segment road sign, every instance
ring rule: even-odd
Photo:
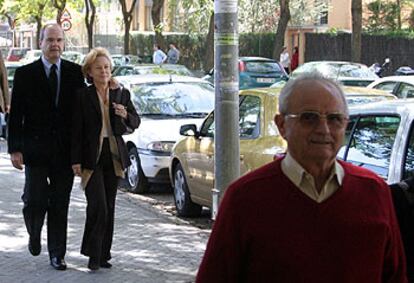
[[[64,31],[67,31],[71,29],[72,25],[70,20],[68,19],[63,19],[61,22],[61,26]]]
[[[71,19],[71,16],[67,8],[66,7],[63,11],[61,18],[62,19]]]

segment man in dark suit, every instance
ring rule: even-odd
[[[9,124],[8,150],[11,156],[12,165],[16,168],[22,170],[25,164],[25,184],[22,199],[24,203],[23,212],[26,227],[29,234],[29,250],[32,255],[36,256],[40,254],[41,248],[41,232],[45,217],[47,212],[47,240],[50,263],[56,270],[66,270],[66,264],[64,258],[66,251],[67,218],[70,195],[73,183],[73,174],[70,160],[72,108],[73,100],[76,90],[85,86],[84,80],[80,66],[60,58],[64,48],[64,34],[62,28],[57,24],[49,24],[42,29],[40,35],[40,44],[43,54],[40,59],[30,64],[18,68],[15,74]]]

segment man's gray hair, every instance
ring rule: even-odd
[[[318,72],[313,72],[311,73],[305,73],[301,75],[294,79],[290,79],[283,88],[279,96],[279,113],[284,114],[288,114],[288,106],[289,100],[291,95],[297,87],[299,87],[302,83],[306,81],[310,81],[319,82],[325,85],[330,86],[337,90],[344,104],[345,110],[344,114],[349,115],[348,109],[347,100],[346,102],[345,94],[342,88],[337,81],[327,77]]]

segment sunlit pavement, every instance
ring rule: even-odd
[[[79,253],[85,217],[85,211],[86,205],[84,195],[77,182],[73,187],[69,216],[68,239],[67,253],[65,258],[69,268],[65,271],[56,271],[49,264],[46,242],[46,226],[44,226],[42,237],[42,253],[34,258],[27,249],[28,236],[25,228],[21,211],[22,207],[21,196],[24,180],[24,173],[11,168],[9,157],[4,150],[4,142],[0,142],[0,283],[29,282],[134,282],[193,282],[198,267],[202,257],[209,234],[209,230],[204,230],[188,225],[169,215],[156,210],[150,205],[130,194],[120,191],[117,198],[115,222],[115,232],[112,253],[112,269],[101,269],[95,272],[90,272],[86,267],[88,258]]]

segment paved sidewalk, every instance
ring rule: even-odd
[[[24,174],[12,168],[7,154],[0,152],[0,283],[33,282],[142,282],[193,282],[198,267],[203,254],[209,234],[209,230],[204,230],[188,225],[174,217],[156,210],[148,203],[140,201],[138,196],[119,191],[117,199],[115,222],[115,232],[112,253],[112,268],[108,270],[102,269],[96,272],[91,272],[86,267],[88,258],[81,255],[79,251],[82,237],[86,206],[84,194],[77,184],[73,188],[69,214],[68,243],[66,259],[69,268],[65,271],[56,271],[49,264],[46,242],[46,230],[44,225],[42,237],[42,253],[34,258],[27,249],[28,236],[25,228],[21,211],[22,207],[21,196],[24,180]]]

